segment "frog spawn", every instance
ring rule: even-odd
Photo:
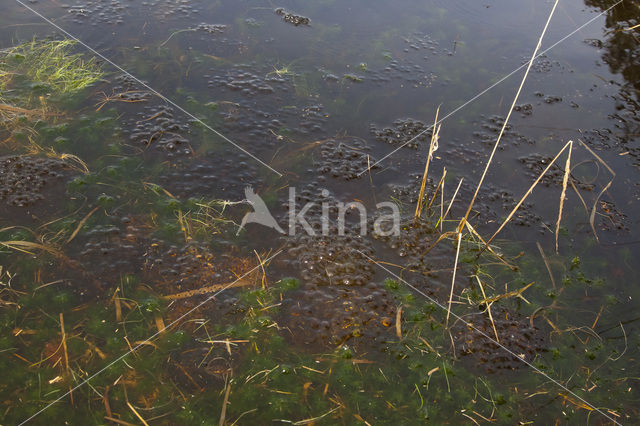
[[[217,152],[208,153],[202,158],[189,162],[179,162],[166,173],[159,183],[173,195],[182,199],[193,198],[240,200],[245,198],[244,188],[248,186],[257,187],[260,182],[256,162],[247,155],[242,153],[238,153],[232,148],[227,148],[223,153]]]
[[[112,97],[116,96],[115,100],[128,103],[134,103],[147,102],[151,100],[152,94],[147,89],[131,76],[127,74],[123,74],[118,76],[114,79],[112,91]]]
[[[305,235],[290,243],[289,254],[295,257],[302,279],[307,283],[313,286],[361,286],[367,283],[373,276],[373,268],[367,259],[374,253],[371,245],[363,238],[359,236],[313,236]]]
[[[393,297],[380,283],[371,282],[366,285],[357,287],[327,286],[320,287],[305,285],[300,291],[293,294],[283,302],[283,312],[278,322],[282,327],[284,335],[298,345],[321,347],[340,345],[348,341],[350,345],[357,345],[360,338],[366,339],[368,344],[377,342],[381,344],[392,338],[396,311],[396,302]]]
[[[129,8],[129,5],[125,4],[119,0],[84,0],[82,3],[71,6],[67,5],[60,6],[66,8],[69,16],[73,17],[73,22],[77,24],[82,24],[88,21],[93,27],[102,24],[122,24]]]
[[[114,285],[120,282],[121,275],[136,274],[142,269],[145,250],[148,241],[147,237],[148,231],[129,216],[124,216],[118,221],[108,225],[95,226],[89,231],[80,234],[69,247],[71,258],[76,259],[79,267],[103,285]]]
[[[365,337],[382,340],[393,321],[395,309],[392,297],[381,284],[373,282],[375,267],[368,259],[373,256],[373,244],[359,233],[359,224],[345,223],[344,235],[340,235],[339,229],[332,223],[325,224],[326,232],[323,236],[322,204],[330,215],[336,215],[338,202],[326,190],[321,192],[316,184],[298,193],[298,203],[314,202],[314,206],[304,215],[315,235],[308,235],[303,228],[294,236],[286,238],[286,259],[281,263],[302,280],[300,289],[289,295],[283,304],[283,311],[279,323],[285,330],[285,334],[298,344],[328,346],[339,344],[353,338]]]
[[[242,65],[232,67],[221,73],[219,69],[213,68],[210,70],[216,75],[207,75],[204,77],[209,78],[208,85],[211,88],[221,87],[235,92],[239,92],[245,96],[256,97],[254,96],[278,93],[289,90],[290,86],[287,79],[279,75],[274,71],[268,72],[263,76],[256,74],[253,67],[249,65]]]
[[[55,159],[13,155],[0,157],[0,200],[4,200],[9,206],[23,207],[34,204],[45,197],[43,193],[46,189],[51,187],[67,174],[68,168],[63,161]]]
[[[408,118],[395,120],[392,127],[378,128],[375,124],[371,124],[370,128],[371,132],[378,141],[390,144],[417,150],[421,143],[428,143],[431,138],[431,127],[418,120]]]
[[[411,181],[407,184],[392,183],[387,185],[386,189],[389,193],[389,198],[396,200],[402,204],[411,207],[415,207],[419,197],[422,178],[423,174],[412,174],[410,177]],[[429,195],[434,193],[436,188],[432,178],[428,178],[425,189],[425,194]]]
[[[281,16],[284,21],[291,24],[295,26],[304,25],[310,25],[310,19],[293,13],[288,12],[282,8],[278,8],[274,11],[277,15]]]
[[[374,165],[371,169],[378,168],[374,164],[378,161],[368,154],[369,149],[361,139],[355,138],[345,138],[337,140],[330,140],[322,144],[320,151],[320,158],[316,160],[317,169],[318,173],[329,175],[333,177],[348,180],[359,178],[362,173],[366,172],[371,165]]]
[[[544,341],[541,331],[531,325],[527,318],[495,304],[491,306],[493,322],[498,335],[500,345],[496,341],[496,337],[487,312],[464,317],[466,322],[458,320],[452,328],[452,335],[454,340],[456,353],[464,357],[468,356],[473,357],[474,361],[491,373],[506,370],[513,370],[528,366],[524,361],[531,363],[540,351],[544,350]],[[506,351],[503,347],[507,348],[512,354]]]
[[[190,129],[189,125],[181,124],[180,120],[176,118],[173,108],[165,105],[148,106],[125,126],[124,133],[128,135],[129,139],[133,146],[144,150],[148,147],[152,147],[159,151],[163,152],[169,158],[192,155],[193,151],[189,141]]]
[[[484,184],[485,194],[477,199],[474,205],[474,210],[484,222],[496,221],[512,211],[519,201],[513,193],[507,190],[499,188],[491,184]],[[388,184],[388,190],[392,198],[411,210],[415,208],[419,195],[422,176],[417,174],[412,176],[410,184]],[[542,217],[536,213],[534,203],[525,202],[519,207],[509,224],[520,226],[530,226],[542,222]],[[461,208],[468,204],[473,197],[475,189],[466,179],[460,186],[455,202],[451,209],[449,218],[466,213]],[[436,186],[430,177],[427,182],[425,193],[427,202],[430,202],[431,198],[435,192]],[[433,201],[439,211],[440,199]],[[449,202],[445,200],[445,209]]]
[[[222,127],[224,133],[241,140],[253,140],[259,143],[258,148],[275,146],[277,139],[277,133],[281,127],[285,126],[281,115],[276,112],[272,112],[267,109],[263,109],[252,103],[243,101],[230,105],[225,105],[225,109],[220,112],[222,120]]]
[[[296,195],[295,202],[297,206],[311,205],[305,213],[304,218],[309,227],[297,222],[291,236],[285,237],[285,242],[290,260],[287,263],[297,268],[305,282],[315,286],[329,286],[334,285],[357,286],[366,284],[373,275],[373,268],[366,257],[373,255],[373,246],[361,232],[360,223],[350,219],[355,212],[345,208],[345,220],[342,228],[331,219],[337,217],[341,208],[339,203],[328,190],[322,189],[316,184],[311,184]],[[286,214],[281,223],[285,222],[290,218]],[[328,219],[325,223],[324,218]]]
[[[535,153],[527,156],[523,156],[518,159],[521,164],[526,168],[526,175],[533,179],[537,179],[554,158]],[[556,160],[556,161],[542,177],[540,183],[548,187],[554,185],[562,188],[565,171],[562,167],[562,162]],[[570,174],[569,179],[571,179],[578,188],[589,191],[592,191],[594,187],[592,184],[586,183],[579,180],[574,176]]]
[[[158,240],[151,243],[145,254],[144,269],[145,278],[164,294],[195,290],[214,284],[220,284],[232,282],[238,278],[233,272],[238,266],[230,255],[215,255],[205,246],[196,242],[192,242],[179,246],[169,245]]]
[[[497,115],[493,115],[489,117],[483,117],[483,120],[480,124],[483,130],[474,132],[473,135],[473,139],[488,147],[492,147],[494,144],[505,122],[505,117]],[[511,124],[507,124],[501,139],[501,143],[499,149],[503,150],[508,145],[516,146],[525,145],[531,145],[535,143],[535,141],[516,131]]]

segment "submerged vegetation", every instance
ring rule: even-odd
[[[61,115],[59,103],[80,92],[100,80],[104,74],[94,58],[87,59],[79,53],[74,53],[76,42],[71,40],[34,40],[3,50],[0,54],[0,127],[12,133],[17,133],[17,137],[27,137],[26,134],[34,134],[33,125],[39,120],[54,119]]]
[[[95,58],[86,59],[84,55],[74,53],[76,42],[68,39],[58,40],[38,40],[34,39],[4,51],[0,60],[0,77],[3,81],[0,87],[4,93],[14,84],[19,84],[19,80],[26,79],[32,86],[45,85],[41,90],[50,91],[55,94],[66,94],[84,89],[102,78],[103,73]]]

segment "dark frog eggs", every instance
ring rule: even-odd
[[[355,138],[342,138],[339,140],[330,140],[323,144],[320,150],[320,156],[315,162],[319,173],[346,180],[356,179],[370,167],[374,169],[378,167],[373,165],[378,161],[368,154],[369,149],[361,139]]]
[[[0,158],[0,200],[5,200],[7,204],[20,207],[28,206],[44,198],[42,193],[47,185],[57,182],[69,169],[63,161],[55,159],[26,156],[6,156]]]

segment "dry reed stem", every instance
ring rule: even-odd
[[[110,387],[108,386],[110,385],[106,385],[104,394],[103,395],[103,403],[105,408],[106,416],[111,417],[112,417],[112,413],[111,410],[108,396]]]
[[[446,168],[444,168],[443,175],[443,181],[441,191],[441,195],[440,216],[439,222],[440,226],[440,231],[442,234],[443,230],[443,226],[444,206],[444,201],[445,189],[444,176],[446,173]]]
[[[211,293],[218,291],[224,288],[229,288],[246,287],[251,285],[254,283],[250,280],[246,279],[242,279],[232,283],[220,284],[216,284],[196,289],[178,293],[170,295],[162,296],[165,299],[170,300],[174,300],[183,299],[199,295]]]
[[[572,178],[569,182],[574,190],[574,191],[578,197],[582,204],[584,208],[587,215],[589,215],[590,212],[583,197],[582,196],[579,191],[575,184],[573,179]]]
[[[64,255],[59,251],[52,247],[41,244],[27,241],[13,240],[11,241],[1,241],[0,244],[1,245],[14,250],[20,251],[24,253],[34,255],[26,249],[36,249],[44,251],[58,257],[64,258]]]
[[[219,426],[223,426],[225,422],[226,415],[226,411],[228,403],[231,386],[231,381],[228,381],[226,385],[225,393],[222,406],[219,422]]]
[[[455,281],[458,261],[461,242],[462,233],[458,231],[457,236],[457,247],[455,260],[452,280],[448,305],[445,327],[447,329],[451,310]]]
[[[126,426],[136,426],[136,425],[110,416],[104,416],[105,419],[114,423],[119,424]]]
[[[76,155],[63,153],[64,154],[57,154],[52,150],[51,154],[46,154],[48,156],[62,160],[70,167],[75,170],[79,171],[84,174],[89,174],[90,172],[86,163],[78,157]],[[66,160],[71,160],[72,162],[77,163],[77,165],[71,164]]]
[[[154,318],[158,333],[163,333],[165,329],[166,328],[162,317],[160,314],[161,313],[156,312],[154,315]]]
[[[71,242],[76,236],[82,227],[86,222],[86,221],[101,207],[97,206],[93,209],[81,220],[72,234],[66,242],[67,244]]]
[[[553,15],[560,0],[556,0],[545,25],[529,62],[522,80],[500,131],[484,170],[471,201],[465,214],[458,226],[458,232],[461,232],[464,226],[464,222],[466,222],[474,204],[483,182],[490,167],[494,156],[508,123],[519,97],[534,61],[541,46],[542,40],[547,30]]]
[[[578,139],[579,143],[583,146],[599,161],[603,164],[612,175],[611,179],[600,192],[594,201],[590,216],[590,224],[595,237],[597,242],[599,243],[599,238],[596,231],[595,226],[595,216],[597,208],[597,203],[604,193],[608,190],[616,176],[616,174],[613,170],[607,163],[582,141],[583,140]]]
[[[489,252],[495,256],[502,263],[513,271],[515,271],[518,269],[516,266],[512,265],[506,261],[492,249],[490,245],[488,245],[476,230],[472,226],[469,222],[465,222],[465,225],[472,235],[479,239],[479,240]]]
[[[23,114],[27,116],[34,115],[40,116],[44,117],[46,114],[40,109],[27,109],[10,105],[4,104],[0,104],[0,111],[5,111],[14,114]]]
[[[433,127],[431,140],[424,172],[423,174],[420,191],[415,213],[413,218],[418,219],[421,215],[423,207],[423,203],[428,175],[429,166],[433,155],[434,149],[438,142],[438,137],[441,125],[437,125],[438,117],[440,106],[438,106],[435,118]]]
[[[66,336],[64,325],[64,320],[63,315],[61,312],[59,315],[61,331],[61,337],[64,356],[65,364],[65,369],[68,377],[72,377],[71,376],[69,365],[69,360],[67,347]],[[72,406],[74,403],[73,393],[71,387],[69,384],[69,394]]]
[[[568,141],[564,146],[540,174],[511,212],[495,233],[490,237],[485,246],[485,249],[490,244],[497,235],[511,219],[516,212],[532,192],[542,178],[553,165],[560,155],[564,152],[567,147],[572,145],[572,141]]]
[[[135,409],[132,404],[128,401],[127,400],[127,405],[138,419],[141,421],[144,426],[149,426],[147,422],[144,419]]]
[[[441,221],[444,221],[450,210],[456,198],[464,178],[461,178],[455,191],[449,203],[446,211],[441,216]],[[441,233],[442,231],[442,226],[441,228]]]
[[[118,295],[120,288],[121,287],[117,287],[115,291],[113,297],[115,309],[116,322],[120,323],[122,319],[122,308],[120,300],[120,298]]]
[[[63,347],[65,362],[65,368],[69,373],[69,368],[68,355],[66,341],[66,334],[65,332],[63,315],[64,314],[60,313],[59,316],[60,321],[62,345]]]
[[[528,303],[529,303],[521,294],[525,291],[535,283],[535,281],[531,282],[524,287],[518,290],[511,291],[500,295],[488,298],[483,299],[480,303],[487,303],[487,304],[495,302],[499,300],[514,297],[520,297]]]
[[[461,414],[469,419],[474,423],[479,426],[481,425],[474,419],[474,418],[470,416],[465,413],[462,412]]]
[[[34,155],[43,154],[48,157],[63,161],[65,165],[84,174],[89,174],[90,172],[86,163],[76,155],[64,153],[62,154],[57,153],[54,149],[50,147],[44,148],[35,142],[32,136],[28,136],[29,144],[27,148],[27,155]]]
[[[446,168],[447,167],[443,168],[443,174],[438,184],[430,201],[428,205],[428,209],[431,209],[432,206],[438,193],[444,185],[444,180],[446,176],[447,172]]]
[[[126,99],[122,95],[138,93],[146,94],[150,94],[152,93],[147,91],[133,90],[128,90],[120,93],[116,93],[112,91],[112,95],[108,95],[104,92],[99,92],[103,95],[103,99],[93,106],[97,107],[96,111],[100,111],[107,103],[112,102],[134,103],[145,102],[145,99]]]
[[[254,248],[254,253],[256,256],[261,267],[262,272],[261,285],[262,289],[265,290],[267,285],[266,270],[265,272],[264,266],[264,262],[261,258],[257,251]]]
[[[444,239],[454,235],[457,235],[457,233],[453,231],[449,231],[440,235],[436,241],[426,250],[420,255],[423,257],[431,251],[438,243]]]
[[[573,143],[571,142],[569,149],[565,166],[565,172],[563,178],[562,190],[560,198],[558,218],[556,223],[555,238],[555,243],[556,255],[559,251],[558,244],[560,224],[561,222],[567,186],[568,181],[571,169],[570,168],[571,161],[572,147]]]
[[[486,304],[488,314],[496,339],[497,342],[499,342],[499,338],[492,315],[491,310],[491,303]],[[481,281],[479,277],[479,276],[475,275],[476,280],[477,280],[484,298],[486,300],[487,298]]]

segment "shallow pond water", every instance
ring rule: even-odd
[[[0,364],[0,422],[104,424],[459,424],[635,424],[639,415],[638,312],[639,168],[640,9],[634,1],[559,1],[508,122],[509,110],[554,2],[526,0],[336,1],[288,2],[153,0],[5,1],[0,19]],[[422,181],[437,116],[441,126],[426,180]],[[474,196],[499,134],[502,138],[475,200]],[[415,219],[416,204],[424,204],[420,217]]]

